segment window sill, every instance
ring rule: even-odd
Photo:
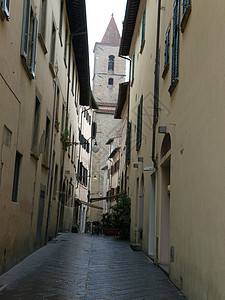
[[[37,162],[39,160],[39,156],[38,156],[37,152],[35,152],[32,150],[31,149],[30,156],[33,157]]]
[[[164,68],[162,75],[162,77],[164,80],[168,72],[169,68],[169,64],[170,66],[169,62]]]
[[[45,55],[46,54],[48,53],[45,43],[43,36],[40,32],[38,35],[38,38],[41,45],[42,49]]]
[[[43,162],[42,165],[43,168],[47,170],[49,170],[49,168],[46,163],[47,162]]]
[[[21,54],[22,62],[23,66],[30,80],[34,79],[35,78],[34,74],[31,74],[30,69],[30,68],[27,64],[27,62],[23,56]]]
[[[169,91],[170,95],[171,97],[173,93],[179,81],[179,80],[177,77],[171,84],[168,91]]]
[[[182,18],[181,25],[181,32],[184,33],[186,27],[191,11],[191,5],[189,5],[186,9]]]
[[[142,54],[145,44],[145,38],[142,42],[140,50],[140,54]]]

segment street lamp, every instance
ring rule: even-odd
[[[95,139],[95,142],[92,148],[92,150],[95,154],[96,153],[99,151],[99,145],[98,147],[97,142]]]

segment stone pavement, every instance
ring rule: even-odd
[[[173,300],[180,300],[185,299],[182,295],[169,281],[165,274],[157,267],[141,252],[135,252],[130,249],[128,242],[119,240],[112,237],[67,233],[63,233],[54,240],[45,246],[29,256],[22,262],[0,277],[0,287],[7,284],[7,288],[0,294],[0,300],[9,300],[13,299],[30,300],[50,299],[57,300],[84,299],[95,299],[99,300],[108,299],[150,299],[158,300],[162,299]]]

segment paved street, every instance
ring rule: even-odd
[[[162,271],[158,268],[141,252],[135,252],[130,249],[128,242],[123,241],[110,237],[67,233],[63,233],[46,246],[31,255],[21,263],[0,277],[0,287],[7,284],[7,289],[0,295],[0,299],[5,300],[18,299],[25,300],[54,299],[58,300],[81,299],[148,299],[161,300],[159,299],[178,300],[185,299],[181,294],[169,281]]]

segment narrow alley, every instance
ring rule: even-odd
[[[19,299],[24,300],[55,299],[65,300],[70,299],[156,299],[180,300],[185,299],[181,294],[169,281],[165,274],[148,259],[143,252],[135,252],[129,247],[129,243],[112,237],[67,233],[63,233],[44,247],[35,252],[29,256],[22,262],[0,277],[0,287],[6,285],[8,286],[0,295],[0,299],[4,300]]]

